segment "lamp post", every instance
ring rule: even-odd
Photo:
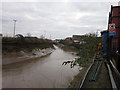
[[[14,22],[14,30],[13,37],[15,37],[15,27],[17,20],[13,20]]]

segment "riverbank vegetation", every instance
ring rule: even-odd
[[[87,69],[92,62],[94,55],[95,54],[97,50],[97,46],[98,42],[102,42],[100,40],[102,39],[100,37],[96,37],[96,36],[91,34],[90,36],[85,39],[85,42],[87,43],[80,45],[78,49],[79,49],[79,52],[76,54],[81,58],[78,58],[74,61],[76,62],[80,65],[78,66],[82,66],[84,68],[78,73],[79,74],[75,76],[73,80],[70,84],[68,88],[75,88],[79,86],[77,85],[81,82],[80,81],[85,73]]]
[[[37,49],[37,48],[41,49],[48,48],[53,48],[53,44],[51,40],[46,39],[42,39],[35,37],[25,37],[18,35],[20,36],[14,37],[2,37],[2,49],[3,55],[5,53],[14,52],[25,51],[29,51],[29,52],[33,50],[33,49]]]

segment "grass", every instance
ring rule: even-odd
[[[103,64],[102,62],[102,65],[100,69],[99,73],[96,79],[96,81],[93,81],[89,82],[89,79],[86,79],[85,85],[86,84],[84,87],[84,88],[88,87],[86,88],[109,88],[109,90],[111,90],[110,87],[111,89],[111,85],[110,81],[111,83],[107,69],[104,62]],[[90,72],[88,76],[89,78],[90,76]],[[104,60],[103,59],[103,61],[104,61]],[[91,71],[91,73],[92,73],[92,72]]]
[[[23,50],[24,51],[28,51],[29,52],[33,50],[33,49],[40,48],[38,49],[49,48],[49,47],[53,48],[53,44],[51,40],[45,39],[40,39],[36,37],[21,37],[23,38],[18,37],[14,38],[15,37],[3,37],[2,40],[2,51],[4,55],[4,53],[13,52],[18,52]]]
[[[81,70],[80,71],[74,78],[71,82],[68,88],[72,88],[70,89],[75,88],[77,88],[80,81],[85,73],[89,66],[92,62],[94,55],[97,49],[97,44],[100,40],[100,38],[94,37],[89,37],[85,39],[86,42],[87,43],[80,46],[79,45],[79,49],[78,47],[79,51],[77,55],[81,57],[75,60],[75,62],[76,62],[80,65],[78,66],[82,66],[84,68]]]

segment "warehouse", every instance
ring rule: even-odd
[[[108,29],[109,34],[108,41],[108,56],[111,61],[112,59],[112,61],[120,73],[120,6],[111,6],[111,10],[109,14]]]

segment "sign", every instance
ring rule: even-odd
[[[108,29],[109,33],[109,36],[114,36],[116,34],[115,29],[115,24],[113,23],[114,24],[109,24],[109,31]]]

